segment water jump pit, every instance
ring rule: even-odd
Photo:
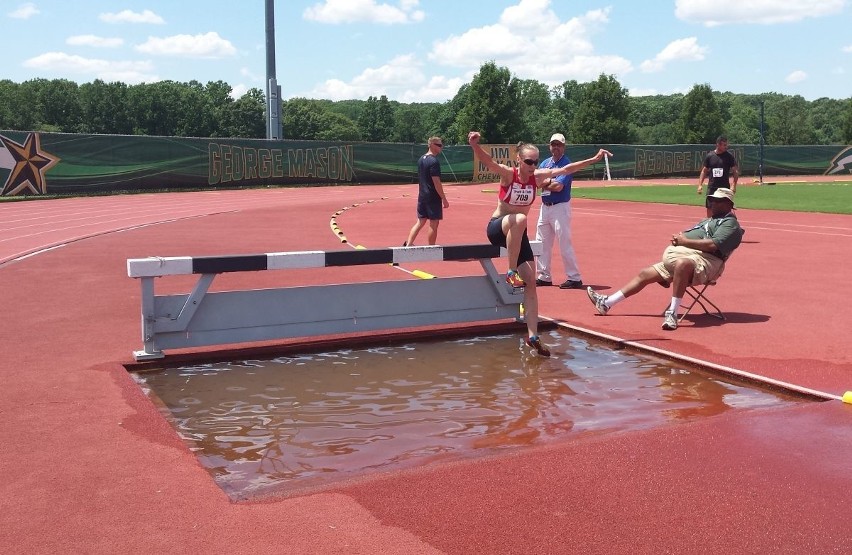
[[[574,335],[556,328],[541,335],[554,353],[548,360],[531,354],[518,333],[403,343],[378,347],[351,348],[259,360],[200,364],[135,373],[134,378],[226,494],[235,502],[257,497],[294,495],[319,489],[341,481],[429,464],[502,454],[510,450],[575,439],[591,433],[622,432],[692,421],[732,411],[777,408],[807,401],[802,396],[749,383]]]

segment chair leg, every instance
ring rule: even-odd
[[[711,316],[724,321],[726,318],[720,308],[713,303],[710,299],[705,296],[705,292],[708,286],[713,285],[713,283],[704,284],[700,289],[693,286],[688,287],[686,291],[693,301],[685,308],[685,312],[677,319],[680,321],[691,311],[693,307],[697,304],[703,309],[705,313]],[[711,311],[705,304],[706,303],[715,310]]]

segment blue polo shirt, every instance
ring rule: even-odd
[[[560,191],[549,191],[545,190],[541,192],[541,199],[543,203],[554,204],[566,202],[570,201],[571,197],[571,187],[573,179],[573,175],[562,175],[553,179],[562,183],[564,188]],[[570,160],[564,153],[561,158],[556,161],[551,157],[544,160],[539,167],[546,169],[563,167],[569,164]]]

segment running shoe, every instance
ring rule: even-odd
[[[587,289],[587,294],[591,302],[595,305],[597,312],[601,315],[606,315],[610,307],[606,305],[607,296],[595,292],[590,285]]]
[[[526,344],[535,350],[537,354],[543,357],[550,357],[551,353],[549,349],[543,344],[538,336],[534,336],[526,339]]]
[[[678,326],[678,323],[676,315],[673,311],[666,311],[664,315],[664,320],[662,326],[662,330],[676,330]]]
[[[525,288],[525,283],[516,270],[509,270],[506,277],[506,281],[509,285],[515,289]]]

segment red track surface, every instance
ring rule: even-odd
[[[721,416],[639,432],[568,438],[566,442],[492,458],[422,467],[414,471],[390,473],[297,497],[232,504],[122,368],[139,347],[139,284],[126,276],[126,258],[345,249],[328,224],[338,210],[337,223],[350,243],[375,248],[400,245],[413,221],[415,186],[379,186],[140,195],[0,204],[0,311],[2,446],[0,496],[0,553],[234,552],[239,553],[836,553],[847,552],[852,503],[852,407],[835,400],[783,409],[729,412]],[[540,290],[542,314],[577,326],[836,395],[852,389],[847,262],[852,254],[852,217],[741,210],[738,216],[748,233],[712,296],[728,314],[728,322],[691,316],[674,334],[659,329],[669,291],[654,287],[616,307],[607,317],[596,316],[583,291]],[[574,233],[584,281],[603,290],[621,285],[641,267],[657,259],[669,235],[701,218],[701,207],[574,200]],[[484,243],[484,226],[495,200],[476,186],[448,186],[450,203],[438,237],[443,244]],[[305,283],[407,278],[399,269],[383,266],[317,271],[272,272],[224,277],[218,285]],[[466,264],[438,263],[417,268],[438,275],[466,272]]]

